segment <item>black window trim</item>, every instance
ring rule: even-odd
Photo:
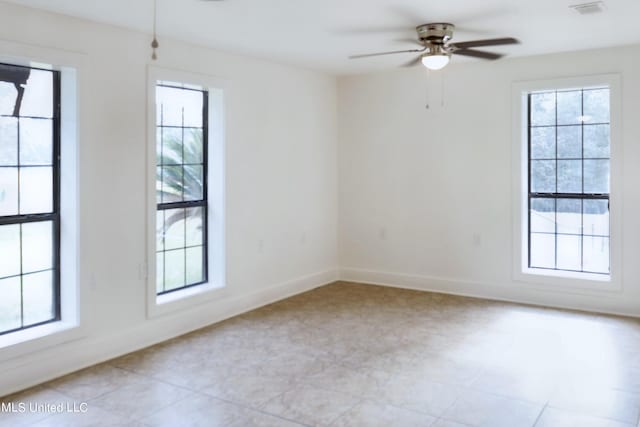
[[[52,264],[53,308],[54,315],[51,319],[24,326],[23,287],[21,283],[21,327],[0,332],[0,336],[56,322],[61,320],[61,241],[60,224],[61,220],[60,213],[61,188],[60,183],[61,139],[61,71],[7,63],[2,63],[2,65],[52,72],[53,84],[52,133],[53,141],[52,164],[53,204],[51,213],[20,214],[7,216],[0,216],[0,225],[12,225],[48,221],[52,222],[52,249],[53,260]],[[43,117],[19,116],[19,118],[41,118]],[[23,277],[22,268],[20,274],[8,277]],[[1,115],[1,117],[16,117],[12,115]],[[38,272],[29,272],[29,274]]]
[[[582,160],[582,193],[535,192],[531,192],[532,180],[532,160],[556,160],[555,175],[556,187],[558,170],[557,164],[558,156],[557,131],[555,138],[555,144],[556,156],[552,159],[532,159],[531,152],[531,133],[532,127],[551,127],[556,128],[564,126],[577,126],[573,124],[557,125],[557,93],[581,90],[581,113],[584,114],[584,90],[610,89],[610,86],[597,87],[548,90],[542,91],[532,91],[527,93],[527,212],[527,267],[531,269],[555,271],[560,271],[583,274],[593,274],[603,276],[611,276],[611,255],[609,242],[609,251],[610,267],[609,272],[596,272],[584,270],[574,270],[557,268],[557,239],[555,239],[555,253],[554,268],[531,266],[531,234],[531,203],[533,199],[554,199],[556,204],[558,199],[597,200],[608,200],[608,209],[610,209],[610,193],[584,193],[584,126],[602,125],[606,124],[610,126],[610,122],[604,123],[587,123],[581,122],[580,125],[583,129],[581,133],[581,139],[582,149],[580,158],[562,158],[562,160]],[[532,126],[531,117],[531,95],[541,93],[555,93],[555,125],[548,125]],[[554,233],[538,233],[543,234],[563,235],[557,232],[557,224]],[[581,243],[581,267],[584,262]],[[609,156],[600,160],[610,160]],[[598,158],[588,158],[588,160],[598,160]],[[585,236],[581,232],[581,239]],[[610,236],[599,236],[606,237],[610,240]]]
[[[203,280],[189,284],[169,290],[165,290],[158,292],[156,287],[156,297],[172,293],[199,286],[207,283],[209,274],[208,255],[209,251],[208,232],[208,168],[209,99],[209,92],[204,88],[200,89],[176,85],[167,82],[157,81],[154,88],[161,87],[166,87],[176,89],[193,91],[202,93],[203,99],[203,119],[202,123],[203,145],[203,181],[202,200],[161,203],[156,203],[156,212],[169,209],[201,207],[203,211],[203,265]],[[191,128],[186,126],[161,126],[185,129]],[[156,122],[155,129],[157,129],[160,125]],[[163,274],[163,280],[166,280],[166,274]],[[166,263],[163,263],[163,268],[166,269]]]

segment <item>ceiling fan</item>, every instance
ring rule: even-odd
[[[420,55],[403,65],[406,66],[413,66],[421,63],[427,68],[433,70],[438,70],[444,67],[448,64],[452,54],[462,55],[467,56],[490,60],[495,60],[500,58],[504,55],[485,51],[472,49],[478,47],[517,44],[520,42],[516,39],[512,37],[470,41],[458,43],[450,43],[455,26],[449,23],[428,23],[416,27],[418,40],[410,40],[418,44],[421,48],[414,49],[384,52],[349,56],[349,59],[353,59],[402,53],[420,53]]]

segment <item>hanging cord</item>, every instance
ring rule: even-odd
[[[445,73],[442,73],[441,76],[441,107],[444,107],[445,105]]]
[[[430,71],[427,67],[426,72],[426,95],[425,93],[426,103],[425,108],[428,109],[430,109],[430,93],[429,89],[430,77]]]
[[[153,0],[153,39],[151,43],[152,51],[152,60],[157,60],[157,55],[156,51],[159,46],[159,44],[157,40],[157,0]]]

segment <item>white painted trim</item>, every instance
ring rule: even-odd
[[[81,304],[81,295],[86,295],[87,280],[83,280],[84,275],[90,268],[81,249],[82,245],[81,235],[82,223],[81,205],[83,168],[81,139],[84,134],[81,116],[82,97],[85,92],[85,74],[87,58],[85,54],[46,47],[8,41],[0,40],[0,61],[22,65],[53,69],[61,72],[61,248],[61,321],[17,332],[0,337],[0,363],[86,336],[85,325],[81,322],[85,317],[87,303]]]
[[[619,294],[623,290],[622,273],[622,210],[623,143],[622,136],[622,89],[621,76],[617,74],[602,74],[589,76],[571,77],[557,79],[516,82],[512,84],[512,215],[513,240],[512,245],[512,277],[515,282],[523,284],[536,284],[550,289],[585,290],[607,291]],[[522,166],[527,164],[526,105],[526,94],[535,91],[592,87],[605,86],[610,87],[611,139],[610,211],[610,241],[611,275],[597,275],[585,273],[574,273],[528,268],[526,243],[528,231],[527,210],[527,170]]]
[[[52,349],[38,360],[30,359],[25,365],[18,360],[11,366],[4,364],[0,373],[0,396],[22,390],[79,370],[170,339],[295,295],[335,282],[339,276],[337,270],[331,269],[286,281],[252,293],[215,300],[208,304],[202,304],[191,309],[187,317],[183,314],[167,315],[153,319],[136,327],[107,336],[72,343]]]
[[[515,287],[510,283],[495,283],[475,281],[466,279],[395,273],[346,267],[340,269],[339,277],[341,281],[408,289],[477,298],[564,309],[576,310],[633,317],[640,317],[640,311],[627,311],[618,309],[619,303],[606,301],[607,305],[603,305],[602,292],[589,290],[571,291],[564,289],[553,291],[546,287],[534,284],[523,285],[522,287]]]
[[[147,294],[147,317],[151,318],[180,310],[192,308],[213,298],[222,298],[227,294],[226,285],[226,257],[225,220],[226,216],[225,185],[226,146],[228,142],[227,127],[228,101],[231,83],[226,80],[207,75],[153,66],[149,66],[147,72],[147,213],[146,262]],[[182,290],[163,296],[156,296],[156,253],[155,249],[156,199],[156,106],[155,93],[157,81],[169,81],[200,86],[209,92],[209,109],[208,184],[208,266],[209,282],[198,286]]]

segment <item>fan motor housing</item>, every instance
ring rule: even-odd
[[[436,44],[443,44],[450,40],[452,37],[455,26],[449,23],[431,23],[425,24],[416,27],[416,29],[418,36],[421,41]]]

